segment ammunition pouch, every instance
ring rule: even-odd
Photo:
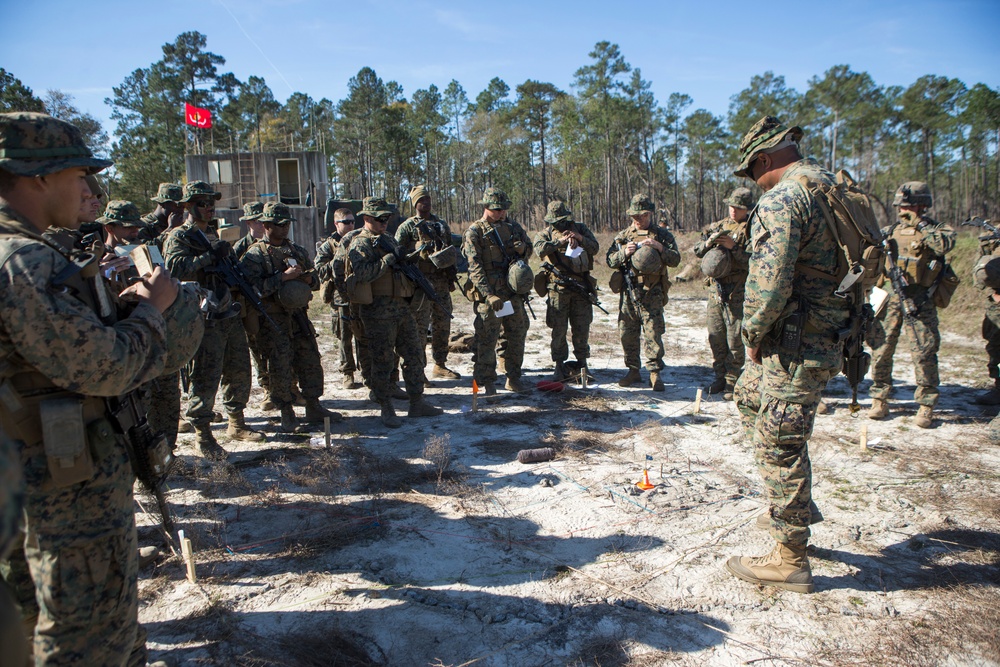
[[[955,273],[950,264],[945,264],[939,275],[937,283],[932,287],[933,291],[932,297],[934,305],[938,308],[947,308],[961,280]]]

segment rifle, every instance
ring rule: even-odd
[[[887,257],[887,271],[893,290],[899,299],[905,322],[910,326],[915,341],[918,340],[916,325],[916,315],[918,311],[917,305],[903,294],[907,284],[906,275],[898,265],[898,245],[892,242],[890,238],[898,222],[890,226],[885,232],[881,242]]]
[[[435,304],[453,320],[454,315],[441,298],[419,268],[408,262],[409,256],[405,255],[400,247],[389,242],[385,235],[380,235],[376,243],[393,255],[396,259],[393,269],[401,273],[417,285],[426,295]]]
[[[620,240],[615,243],[623,257],[620,269],[623,275],[623,280],[626,288],[624,292],[635,307],[639,307],[641,300],[641,293],[638,287],[636,275],[629,259],[624,256],[624,244]]]
[[[255,287],[249,283],[245,275],[234,260],[231,254],[227,254],[224,258],[216,258],[215,265],[205,268],[206,272],[216,272],[229,287],[238,289],[243,296],[278,333],[283,335],[283,331],[276,321],[268,314]],[[200,229],[194,228],[192,237],[202,246],[202,252],[212,250],[211,242]]]
[[[566,274],[549,262],[545,262],[540,266],[543,270],[547,271],[555,277],[557,285],[560,285],[584,295],[589,299],[590,303],[598,308],[606,314],[610,314],[601,306],[596,292],[589,283],[585,284],[573,277]]]
[[[991,222],[978,217],[973,217],[961,223],[962,226],[972,226],[981,228],[986,230],[987,234],[980,235],[979,240],[982,241],[987,241],[1000,240],[1000,228],[999,228],[989,223]]]
[[[520,258],[516,259],[512,258],[508,252],[505,245],[502,240],[496,227],[492,227],[490,231],[493,234],[506,262],[506,268],[509,273],[511,265],[515,262],[524,262],[524,260]],[[530,293],[522,295],[524,299],[524,302],[533,320],[538,320],[531,305],[531,297]]]
[[[107,397],[105,401],[108,418],[116,432],[123,436],[126,443],[126,448],[134,473],[142,485],[154,495],[166,534],[170,537],[174,531],[174,524],[164,496],[162,486],[175,460],[169,444],[162,433],[154,433],[147,420],[145,407],[137,392],[133,391],[120,397]]]
[[[873,308],[870,303],[862,301],[860,294],[856,293],[854,297],[856,305],[852,314],[848,327],[838,331],[838,340],[844,343],[843,353],[844,357],[843,373],[847,378],[852,391],[852,401],[849,407],[852,414],[858,412],[860,408],[857,398],[859,385],[869,370],[871,362],[871,355],[864,350],[864,340],[869,328],[875,317]]]

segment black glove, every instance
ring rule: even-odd
[[[225,240],[219,239],[214,239],[211,243],[211,251],[214,257],[221,260],[228,256],[232,249],[231,244]]]

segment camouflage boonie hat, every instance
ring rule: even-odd
[[[278,202],[269,202],[264,205],[260,216],[259,221],[263,223],[285,221],[293,221],[294,219],[291,213],[291,209],[285,204]]]
[[[85,176],[85,178],[92,195],[98,199],[107,197],[106,193],[101,186],[97,178],[92,174]]]
[[[892,205],[896,207],[903,206],[924,206],[928,208],[932,207],[933,203],[933,198],[927,183],[916,181],[913,181],[902,184],[895,193]]]
[[[549,224],[555,224],[566,221],[573,221],[573,215],[564,202],[557,200],[552,200],[547,207],[547,213],[543,221]]]
[[[734,207],[748,210],[752,209],[755,204],[753,193],[749,188],[743,187],[738,187],[731,193],[729,197],[722,200],[726,205]]]
[[[363,201],[363,207],[358,213],[361,217],[366,215],[378,219],[386,218],[391,216],[393,212],[384,198],[380,197],[366,197]]]
[[[733,173],[737,176],[751,178],[747,170],[753,158],[759,153],[778,145],[788,136],[797,143],[803,136],[802,128],[796,126],[788,128],[775,116],[765,116],[756,122],[752,128],[748,131],[741,142],[739,150],[741,161],[740,165]]]
[[[16,175],[30,177],[47,175],[70,168],[84,167],[92,174],[111,166],[114,162],[94,157],[87,145],[80,130],[70,123],[40,113],[16,112],[0,114],[0,168]]]
[[[630,216],[638,216],[646,212],[655,212],[655,205],[646,194],[637,194],[632,197],[629,208],[626,210],[626,214]]]
[[[259,220],[263,214],[264,206],[263,202],[251,202],[243,205],[244,215],[239,218],[239,221],[243,222]]]
[[[185,203],[190,202],[193,198],[204,197],[211,197],[217,200],[221,199],[221,193],[215,191],[209,183],[202,181],[192,181],[187,183],[183,187],[183,197],[179,201]]]
[[[490,187],[485,190],[483,198],[479,203],[489,210],[509,210],[511,203],[504,191],[498,188]]]
[[[151,197],[150,200],[157,203],[163,203],[170,201],[177,203],[181,201],[183,194],[183,190],[181,185],[176,183],[159,183],[158,190],[156,196]]]
[[[96,221],[103,224],[116,224],[125,227],[145,227],[145,225],[141,220],[141,215],[137,207],[131,201],[117,200],[113,200],[108,203],[104,216],[99,217]]]

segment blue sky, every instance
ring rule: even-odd
[[[197,30],[208,36],[208,50],[227,58],[223,69],[244,80],[251,75],[264,76],[279,101],[296,91],[337,101],[345,96],[347,82],[362,66],[371,66],[383,80],[398,80],[407,96],[434,83],[441,89],[457,78],[472,99],[497,75],[512,88],[529,78],[551,82],[568,91],[576,69],[590,61],[587,55],[601,39],[618,44],[625,59],[640,70],[661,104],[675,91],[692,96],[690,111],[700,108],[725,115],[731,96],[747,86],[752,76],[770,70],[785,77],[788,85],[804,92],[809,79],[840,63],[869,72],[879,85],[907,85],[924,74],[941,75],[1000,88],[1000,0],[937,0],[738,3],[734,2],[524,1],[493,3],[362,0],[351,2],[308,0],[176,0],[168,4],[117,0],[82,2],[0,0],[4,26],[17,26],[0,40],[0,64],[41,96],[48,88],[72,93],[79,108],[103,120],[113,130],[104,98],[134,69],[148,66],[162,56],[161,46],[186,30]]]

